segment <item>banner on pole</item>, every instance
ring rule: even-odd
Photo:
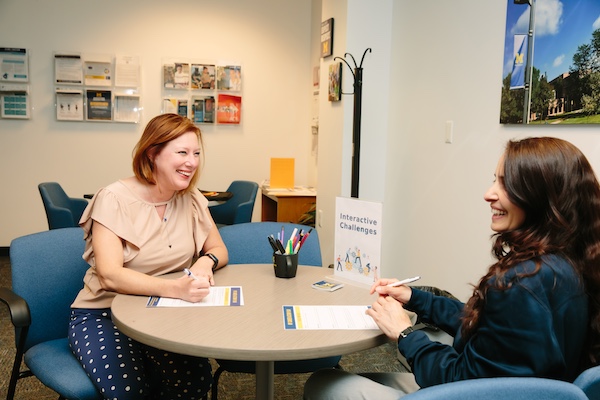
[[[525,63],[527,51],[527,35],[514,35],[514,52],[513,67],[511,76],[510,89],[517,89],[525,87]]]

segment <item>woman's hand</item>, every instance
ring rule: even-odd
[[[195,303],[200,301],[206,297],[210,292],[210,284],[209,280],[205,277],[199,277],[195,275],[192,277],[185,275],[175,281],[178,285],[180,292],[179,298],[183,300]]]
[[[214,262],[208,257],[200,257],[193,265],[190,269],[196,277],[200,278],[202,277],[206,278],[211,286],[214,286],[215,284],[212,268]]]
[[[390,296],[399,302],[403,304],[407,304],[410,300],[412,294],[412,290],[409,286],[403,285],[396,287],[386,286],[397,281],[396,279],[387,279],[383,278],[385,279],[380,279],[374,283],[370,289],[370,294],[377,293],[381,296]]]
[[[397,340],[399,336],[400,332],[412,325],[411,321],[409,316],[402,306],[402,304],[391,296],[379,296],[376,302],[366,311],[367,315],[370,315],[384,334],[389,338],[393,340]],[[399,289],[397,288],[389,288],[392,289]]]

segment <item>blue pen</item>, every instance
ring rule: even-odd
[[[185,274],[195,280],[199,279],[188,269],[186,268],[185,267],[184,272]]]

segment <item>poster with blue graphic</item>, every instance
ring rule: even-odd
[[[525,59],[527,56],[527,35],[514,35],[514,56],[513,67],[511,76],[510,89],[524,88],[525,76]]]
[[[600,0],[507,0],[502,69],[500,119],[500,124],[545,124],[577,126],[588,124],[600,124],[600,87],[597,83],[600,77]]]
[[[361,199],[337,197],[336,200],[334,277],[343,280],[356,282],[370,285],[382,275],[380,267],[382,224],[382,203],[360,200]]]

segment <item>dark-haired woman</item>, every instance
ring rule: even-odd
[[[600,355],[600,187],[588,160],[575,146],[563,140],[544,137],[509,142],[498,163],[493,184],[483,197],[491,206],[492,218],[491,228],[496,232],[492,251],[497,260],[480,280],[467,304],[405,286],[387,287],[396,279],[380,279],[370,289],[380,295],[368,312],[387,336],[398,343],[398,349],[410,365],[413,373],[381,373],[358,375],[336,370],[322,370],[312,375],[305,387],[305,399],[396,399],[421,387],[474,378],[509,376],[540,377],[571,381],[586,367],[597,363]],[[434,324],[455,338],[452,346],[431,341],[423,331],[412,331],[411,320],[404,309],[413,311],[424,321]]]

